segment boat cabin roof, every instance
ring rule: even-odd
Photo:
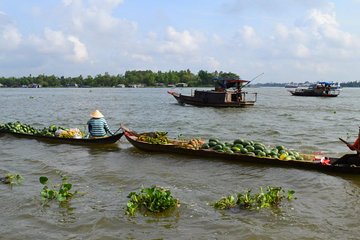
[[[239,79],[214,79],[214,80],[216,84],[217,85],[224,89],[232,88],[237,87],[237,88],[243,84],[243,83],[247,83],[251,81]]]
[[[327,82],[324,81],[316,83],[318,84],[327,86],[334,85],[334,83],[332,82]]]

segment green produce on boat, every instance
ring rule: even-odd
[[[202,157],[207,157],[226,160],[262,164],[266,164],[271,166],[286,167],[293,167],[318,170],[324,172],[338,172],[360,174],[360,157],[355,154],[346,154],[340,158],[336,157],[327,157],[323,155],[313,154],[304,154],[292,149],[289,149],[282,145],[269,146],[257,141],[247,140],[233,142],[232,146],[228,144],[227,145],[218,139],[209,139],[207,142],[203,143],[201,148],[197,149],[187,147],[183,144],[184,140],[168,139],[169,143],[167,144],[150,144],[143,141],[139,141],[138,137],[141,135],[122,126],[122,129],[127,140],[135,147],[145,151],[158,152],[165,152],[173,154],[179,154]],[[359,164],[349,163],[346,162],[358,162]]]
[[[114,135],[104,137],[100,138],[89,138],[85,136],[85,134],[76,128],[66,128],[59,126],[53,124],[48,127],[45,127],[41,129],[38,129],[30,125],[26,124],[25,124],[18,121],[14,122],[10,122],[5,124],[0,124],[0,134],[1,136],[6,134],[21,138],[35,139],[40,141],[61,143],[72,144],[78,144],[85,145],[92,144],[90,145],[112,144],[119,140],[122,136],[123,132],[116,133],[120,130],[120,128],[116,131]]]

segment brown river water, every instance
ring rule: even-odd
[[[29,139],[21,139],[9,136],[0,136],[0,176],[9,172],[21,174],[24,178],[23,184],[14,186],[0,185],[0,239],[358,239],[360,235],[359,221],[360,209],[360,176],[346,174],[322,173],[312,170],[289,168],[178,155],[142,152],[131,145],[123,138],[115,145],[94,147],[47,143]],[[0,123],[19,121],[41,128],[53,124],[85,130],[90,111],[98,109],[104,114],[113,131],[117,130],[121,123],[136,131],[166,131],[170,137],[192,138],[199,137],[205,139],[215,137],[228,142],[240,137],[263,142],[267,145],[281,145],[308,153],[322,151],[329,156],[339,156],[351,152],[337,137],[353,141],[357,135],[360,118],[359,104],[360,89],[343,89],[338,98],[312,98],[291,96],[285,88],[249,88],[248,92],[258,92],[258,102],[254,107],[243,109],[222,109],[179,106],[165,88],[143,89],[102,88],[64,89],[4,89],[0,90],[1,113]],[[264,209],[257,211],[220,211],[213,208],[210,204],[224,196],[252,189],[254,193],[264,186],[277,186],[287,190],[294,189],[296,200],[284,201],[278,209]],[[134,218],[124,215],[129,193],[153,185],[168,188],[181,203],[181,207],[166,216],[144,216],[138,213]],[[46,176],[56,183],[60,182],[60,173],[67,175],[75,190],[84,193],[72,199],[68,205],[61,207],[55,200],[43,207],[40,194],[42,186],[39,182],[39,176]],[[180,92],[190,93],[192,89],[184,89]]]

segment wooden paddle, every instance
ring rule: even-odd
[[[120,127],[120,128],[116,130],[113,134],[115,135],[118,131],[122,129],[122,127]]]
[[[340,140],[347,145],[349,145],[349,143],[343,139],[341,138],[338,139]]]

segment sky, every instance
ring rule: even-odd
[[[36,76],[40,74],[71,77],[103,74],[122,75],[129,70],[173,71],[188,70],[196,74],[201,70],[210,72],[219,71],[236,73],[243,79],[250,80],[263,72],[262,78],[255,80],[261,83],[274,82],[278,83],[316,81],[350,82],[360,80],[360,0],[231,0],[46,0],[0,0],[0,76],[9,77]]]

